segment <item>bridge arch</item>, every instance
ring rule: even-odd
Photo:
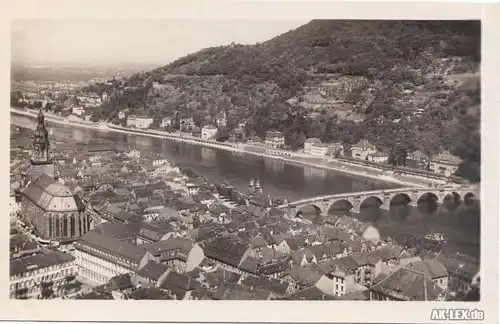
[[[418,197],[414,203],[417,203],[431,199],[432,202],[440,202],[439,196],[434,192],[429,191],[427,192],[423,192],[419,193]]]
[[[454,191],[452,192],[448,192],[445,196],[445,198],[449,197],[453,198],[454,201],[461,201],[463,198],[461,194],[458,192]]]
[[[310,204],[306,204],[299,207],[297,207],[297,210],[294,216],[295,218],[298,217],[300,216],[298,215],[304,215],[304,209],[311,209],[315,211],[317,216],[322,214],[322,211],[320,207],[313,203],[308,203]],[[305,210],[307,211],[305,212],[311,212],[309,211]]]
[[[369,195],[371,196],[364,197],[360,202],[360,208],[369,207],[380,207],[382,204],[383,206],[383,198],[380,197],[375,195]]]
[[[394,205],[404,204],[406,205],[413,201],[412,200],[409,194],[405,193],[395,193],[390,199],[389,205],[391,206]],[[417,203],[416,201],[412,203]]]
[[[347,211],[348,212],[352,210],[354,206],[353,205],[348,199],[342,198],[343,199],[339,199],[332,201],[328,207],[327,212],[328,213],[337,211],[338,212],[343,211]]]
[[[477,198],[476,194],[473,192],[465,192],[463,196],[463,201],[466,205],[470,204],[473,199]]]

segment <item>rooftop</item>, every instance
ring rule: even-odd
[[[19,259],[15,259],[10,261],[10,276],[13,276],[43,268],[49,267],[55,265],[73,261],[74,257],[68,254],[58,251],[51,251],[51,252],[23,258]]]
[[[95,231],[91,231],[86,234],[80,238],[79,243],[80,244],[93,247],[102,250],[106,251],[117,256],[123,257],[129,260],[133,261],[138,264],[140,263],[147,252],[144,248],[127,243],[115,238],[102,235]]]
[[[78,211],[84,211],[85,206],[79,197],[71,192],[70,189],[44,173],[33,182],[32,182],[23,190],[22,194],[45,211],[61,212]]]
[[[375,285],[370,288],[373,291],[380,292],[384,294],[400,300],[413,301],[436,301],[442,291],[431,279],[431,278],[424,273],[407,268],[401,268],[379,281]]]

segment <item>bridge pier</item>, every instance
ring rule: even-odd
[[[416,208],[418,205],[418,200],[416,199],[412,199],[408,204],[408,206]]]
[[[385,199],[382,204],[381,204],[379,208],[383,210],[389,211],[390,209],[390,199]]]
[[[355,203],[357,204],[353,204],[353,206],[351,210],[349,210],[353,213],[357,213],[358,214],[360,213],[361,205],[360,203]]]

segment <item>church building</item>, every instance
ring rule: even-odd
[[[21,196],[21,207],[20,218],[35,228],[36,234],[43,239],[62,242],[75,240],[86,233],[89,229],[91,220],[85,205],[80,198],[69,189],[55,179],[54,165],[50,155],[50,145],[47,131],[45,126],[43,113],[41,109],[38,116],[38,122],[33,141],[33,150],[30,168],[25,177],[27,184],[20,192]]]

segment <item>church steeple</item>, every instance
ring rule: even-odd
[[[44,119],[45,117],[41,108],[37,117],[38,123],[34,136],[33,141],[32,164],[46,164],[51,163],[50,155],[49,150],[50,148],[49,135],[45,125]]]

